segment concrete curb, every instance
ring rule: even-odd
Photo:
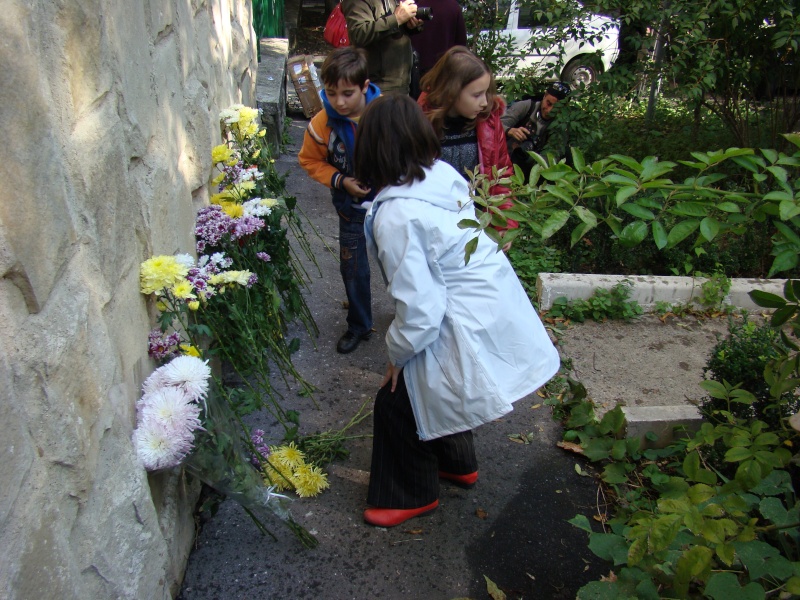
[[[256,80],[256,106],[262,110],[261,121],[267,132],[267,141],[273,147],[275,154],[279,155],[286,113],[287,99],[286,71],[289,42],[288,38],[263,38],[259,40],[261,59],[258,65]]]
[[[632,283],[631,299],[637,302],[645,312],[654,312],[659,302],[665,302],[671,304],[690,305],[696,308],[704,308],[696,299],[702,295],[702,286],[708,279],[699,277],[598,275],[558,273],[540,273],[537,280],[537,291],[540,310],[546,310],[552,307],[555,300],[563,296],[570,300],[590,298],[597,289],[609,289],[626,280]],[[781,296],[786,279],[751,279],[738,278],[732,279],[730,291],[723,301],[723,304],[754,311],[766,310],[754,304],[747,294],[752,290],[758,289]]]

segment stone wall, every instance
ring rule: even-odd
[[[253,105],[256,51],[249,0],[5,0],[0,15],[0,128],[3,134],[0,165],[3,196],[0,206],[0,489],[0,594],[5,598],[166,598],[176,594],[193,537],[192,505],[197,493],[179,471],[148,476],[137,462],[130,439],[135,423],[135,404],[142,381],[155,367],[146,354],[147,333],[155,321],[138,286],[138,264],[153,254],[193,251],[193,215],[208,199],[212,146],[220,142],[218,111],[235,102]]]

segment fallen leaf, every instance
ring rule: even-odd
[[[575,470],[578,475],[586,477],[590,477],[591,475],[587,472],[583,470],[582,469],[580,465],[576,463],[574,467]]]
[[[504,592],[502,592],[494,582],[484,575],[487,585],[487,591],[490,596],[493,600],[506,600],[506,596]]]
[[[410,529],[403,532],[409,534],[414,535],[419,535],[423,533],[424,533],[424,529],[420,528],[415,528],[417,529]]]
[[[518,434],[508,435],[509,440],[516,443],[524,444],[525,442],[521,439],[519,438]]]
[[[537,404],[531,406],[531,409],[536,409],[541,408],[542,404],[541,403],[537,403]]]
[[[531,575],[531,574],[526,572],[526,574],[531,580],[535,580],[536,579],[535,576]]]
[[[476,509],[476,516],[480,518],[485,520],[488,516],[488,512],[487,512],[481,508],[477,508],[479,509]]]
[[[541,390],[537,390],[536,394],[540,397],[545,398],[547,397],[546,393],[545,393],[540,389]]]
[[[583,448],[578,444],[571,442],[564,441],[560,441],[555,444],[559,447],[565,450],[579,454],[583,454],[584,452]]]
[[[593,519],[599,522],[603,523],[607,522],[608,517],[607,513],[603,513],[601,514],[597,514],[593,515]]]
[[[610,571],[608,576],[601,576],[600,581],[605,582],[615,582],[617,581],[617,577],[614,571]]]

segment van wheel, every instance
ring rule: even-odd
[[[586,86],[596,82],[598,75],[603,71],[595,58],[587,56],[579,56],[572,60],[563,70],[561,76],[562,81],[569,84],[573,90],[579,89],[581,85]]]

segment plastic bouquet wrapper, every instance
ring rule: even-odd
[[[175,358],[155,371],[143,384],[143,395],[137,405],[137,426],[133,436],[137,455],[146,469],[152,471],[181,465],[193,476],[220,493],[239,503],[253,520],[260,531],[275,537],[263,523],[270,518],[277,517],[289,527],[306,547],[315,547],[318,542],[307,530],[294,521],[289,510],[290,498],[274,492],[274,487],[267,485],[259,471],[250,463],[250,453],[246,450],[240,434],[242,426],[221,395],[214,392],[210,370],[205,361],[193,356],[184,355]]]

